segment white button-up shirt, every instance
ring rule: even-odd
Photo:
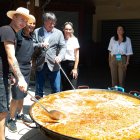
[[[119,42],[114,39],[114,38],[113,36],[110,40],[109,46],[108,49],[111,53],[111,55],[121,54],[122,55],[132,55],[133,54],[131,41],[129,37],[126,37],[126,41],[124,42],[119,43]]]
[[[66,47],[67,47],[65,56],[64,60],[70,60],[75,61],[75,55],[74,50],[78,48],[80,48],[78,40],[76,37],[72,37],[67,40],[66,41]]]

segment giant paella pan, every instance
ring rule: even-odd
[[[63,114],[61,120],[54,120],[50,118],[39,104],[35,103],[31,106],[30,111],[30,115],[35,122],[39,125],[41,131],[47,136],[51,138],[51,140],[79,140],[77,139],[86,140],[136,140],[140,139],[140,99],[129,94],[116,91],[112,91],[99,89],[78,89],[74,90],[71,90],[54,94],[51,94],[39,100],[39,102],[45,106],[49,110],[58,110]]]

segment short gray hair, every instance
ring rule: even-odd
[[[57,19],[54,13],[50,12],[46,12],[48,13],[44,13],[42,19],[43,17],[43,21],[51,20],[55,22],[57,21]]]

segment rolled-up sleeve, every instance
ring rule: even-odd
[[[108,49],[111,53],[112,50],[113,44],[113,38],[115,37],[111,37],[109,44]]]
[[[132,45],[131,40],[131,39],[127,37],[127,46],[126,55],[133,55]]]

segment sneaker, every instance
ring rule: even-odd
[[[33,120],[32,120],[28,118],[27,117],[26,115],[22,114],[21,115],[17,114],[17,118],[16,116],[17,120],[21,120],[28,123],[33,123]]]
[[[18,131],[17,130],[16,121],[12,119],[9,119],[7,123],[7,127],[8,127],[10,131],[14,133]]]

